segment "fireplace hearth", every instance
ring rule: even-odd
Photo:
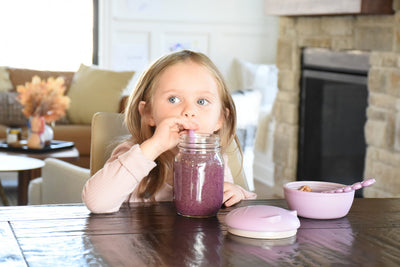
[[[298,180],[326,181],[347,184],[352,184],[363,180],[366,145],[364,133],[364,127],[367,119],[366,115],[368,95],[367,89],[369,64],[369,53],[357,51],[336,52],[328,49],[307,48],[303,50],[301,69],[300,106],[299,117],[299,138],[297,176]],[[357,190],[356,197],[362,197],[362,190]]]

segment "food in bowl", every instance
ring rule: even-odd
[[[304,185],[302,186],[297,190],[303,191],[312,192],[311,186],[310,188],[308,185]]]
[[[290,210],[296,210],[298,215],[302,217],[314,219],[334,219],[346,216],[350,209],[354,199],[354,191],[339,193],[322,193],[323,191],[327,191],[343,187],[343,184],[329,182],[313,181],[297,181],[293,182],[290,182],[284,185],[284,195]],[[307,186],[311,188],[312,192],[298,190],[303,186]]]

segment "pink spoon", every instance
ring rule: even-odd
[[[355,190],[361,189],[361,188],[369,186],[376,182],[376,180],[372,178],[371,178],[362,182],[358,182],[352,185],[350,185],[340,188],[333,190],[323,191],[320,193],[338,193],[349,192]]]

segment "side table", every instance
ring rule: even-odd
[[[22,156],[16,156],[6,155],[0,154],[0,172],[11,172],[15,171],[18,172],[18,205],[27,205],[27,194],[29,182],[33,179],[41,175],[41,168],[46,164],[43,160]]]
[[[41,161],[47,158],[55,158],[66,161],[72,163],[78,159],[79,159],[79,151],[74,147],[70,148],[57,150],[50,152],[36,153],[32,153],[21,151],[0,151],[0,157],[9,156],[20,157],[26,159],[37,159]],[[0,158],[0,172],[13,171],[18,171],[18,205],[26,205],[28,197],[27,196],[28,188],[30,180],[41,176],[41,168],[42,166],[35,169],[26,170],[24,171],[16,169],[17,170],[5,170],[10,168]]]
[[[0,151],[0,155],[10,155],[21,156],[39,159],[43,160],[47,158],[55,158],[73,163],[73,161],[75,161],[79,159],[79,151],[74,147],[70,148],[57,150],[50,152],[43,152],[37,153],[39,152],[32,153],[21,151],[6,151],[4,150]]]

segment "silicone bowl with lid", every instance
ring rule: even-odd
[[[322,191],[327,191],[343,187],[345,185],[337,183],[317,181],[297,181],[293,182],[290,182],[284,185],[283,189],[285,198],[289,208],[297,211],[297,214],[302,217],[314,219],[334,219],[343,217],[347,215],[352,205],[354,198],[354,191],[339,193],[322,193]],[[301,191],[298,189],[307,184],[312,190],[311,192]]]
[[[279,207],[264,205],[256,205],[254,206],[249,206],[237,208],[228,213],[225,218],[225,222],[228,227],[228,232],[235,235],[252,238],[269,239],[274,239],[287,238],[296,235],[297,229],[301,226],[296,211],[290,211]]]

